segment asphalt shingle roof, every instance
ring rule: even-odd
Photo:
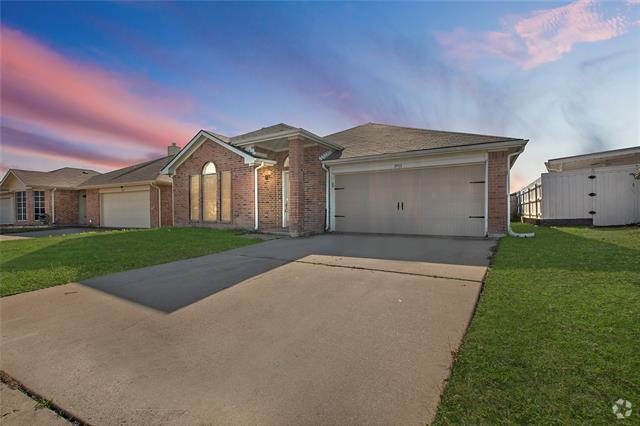
[[[295,127],[282,123],[278,124],[247,133],[235,136],[230,138],[230,143],[234,144],[250,138],[262,136],[275,134],[295,129]]]
[[[112,184],[115,185],[120,185],[129,183],[151,181],[156,180],[160,174],[160,171],[175,157],[172,155],[142,163],[137,164],[110,172],[92,177],[81,184],[80,187],[104,186]]]
[[[403,127],[376,123],[369,123],[326,136],[324,138],[345,148],[341,152],[337,152],[327,159],[340,159],[386,154],[473,145],[497,142],[522,140],[517,138],[443,131]]]
[[[66,167],[48,172],[15,169],[11,169],[15,176],[19,178],[25,185],[32,187],[47,187],[72,188],[92,177],[100,175],[100,173],[93,170]]]

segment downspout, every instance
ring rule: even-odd
[[[266,163],[262,162],[259,166],[254,169],[254,230],[258,231],[259,223],[259,218],[258,213],[259,215],[258,202],[258,170],[264,167]]]
[[[171,216],[172,222],[172,226],[175,226],[175,204],[174,193],[173,176],[176,174],[171,174],[173,175],[170,175],[172,181],[171,194],[171,212],[172,218]]]
[[[330,225],[329,221],[330,219],[330,174],[328,168],[321,162],[321,166],[325,173],[326,177],[325,192],[325,231],[330,230]]]
[[[513,237],[524,238],[531,238],[535,236],[535,233],[517,233],[512,230],[511,225],[510,199],[510,176],[511,162],[511,158],[522,153],[524,151],[524,147],[518,151],[510,154],[507,157],[507,180],[506,184],[507,194],[507,224],[508,234]]]
[[[157,190],[157,194],[158,218],[158,228],[161,228],[161,190],[159,186],[154,183],[151,183],[151,186],[156,188]]]
[[[57,189],[58,188],[53,188],[51,191],[51,216],[52,218],[51,223],[52,225],[55,224],[55,193]]]

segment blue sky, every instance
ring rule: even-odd
[[[418,127],[529,138],[527,149],[513,170],[514,187],[535,179],[549,158],[638,145],[640,141],[640,6],[636,0],[603,3],[592,0],[574,2],[278,3],[58,2],[2,2],[2,168],[52,169],[67,165],[89,167],[101,171],[162,155],[168,142],[184,145],[200,127],[231,135],[284,121],[323,135],[370,121]]]

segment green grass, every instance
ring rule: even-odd
[[[85,279],[101,275],[189,258],[222,251],[255,243],[257,240],[244,237],[233,231],[201,228],[161,228],[163,229],[95,232],[0,242],[0,297]]]
[[[435,423],[439,425],[458,424],[640,424],[640,227],[594,229],[583,227],[561,228],[535,228],[520,224],[513,227],[517,231],[537,232],[534,239],[505,238],[501,241],[473,319],[444,394]],[[611,405],[620,398],[632,401],[634,411],[629,419],[618,422],[612,413]]]

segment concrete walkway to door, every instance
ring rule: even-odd
[[[275,240],[214,255],[145,268],[0,299],[3,351],[0,368],[23,384],[89,424],[171,424],[236,423],[272,424],[365,423],[424,424],[432,419],[452,361],[451,356],[461,342],[478,297],[493,241],[435,238],[340,235],[326,235],[308,238]]]

